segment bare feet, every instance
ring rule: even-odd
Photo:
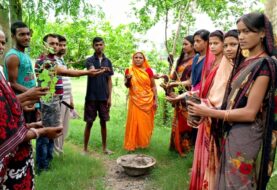
[[[87,150],[83,150],[81,153],[81,155],[85,156],[89,155],[89,151]]]

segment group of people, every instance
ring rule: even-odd
[[[231,30],[225,33],[219,30],[212,32],[205,30],[200,30],[191,35],[184,38],[182,52],[170,75],[170,79],[164,86],[167,95],[166,99],[175,107],[170,142],[170,149],[175,150],[184,157],[191,149],[195,149],[189,189],[194,190],[207,189],[211,190],[234,189],[265,189],[273,169],[277,135],[277,130],[275,120],[276,66],[274,41],[271,23],[263,13],[248,13],[237,20],[237,29]],[[105,44],[103,38],[95,37],[91,43],[95,53],[85,61],[86,70],[78,70],[68,69],[63,58],[66,52],[66,37],[56,34],[47,34],[42,40],[51,50],[44,53],[37,59],[34,70],[30,58],[25,51],[30,42],[30,29],[22,22],[16,22],[11,25],[11,31],[15,46],[5,56],[3,73],[0,74],[0,105],[2,109],[0,113],[0,185],[6,189],[15,189],[23,185],[27,189],[34,189],[34,164],[30,139],[36,139],[36,165],[38,173],[49,169],[54,149],[58,156],[63,154],[63,143],[68,129],[69,111],[74,108],[69,77],[88,75],[87,90],[85,99],[84,118],[86,124],[84,135],[84,153],[88,153],[88,144],[93,123],[98,115],[100,119],[103,153],[108,154],[113,153],[106,147],[107,132],[106,123],[109,119],[109,112],[111,104],[113,67],[111,61],[105,56],[104,51]],[[125,86],[129,89],[128,98],[128,110],[125,129],[124,148],[129,151],[149,146],[154,125],[154,118],[157,107],[157,91],[155,79],[167,78],[167,75],[154,74],[143,52],[137,52],[133,55],[131,66],[125,70]],[[56,126],[44,127],[40,121],[40,98],[48,93],[48,88],[39,87],[40,81],[35,78],[45,69],[44,64],[50,62],[55,64],[55,71],[58,76],[53,102],[59,102],[60,121]],[[1,57],[5,48],[6,38],[4,32],[0,29],[0,51]],[[174,92],[174,87],[178,87],[178,93]]]
[[[43,37],[42,41],[47,51],[42,53],[36,61],[34,67],[30,58],[26,50],[29,46],[31,35],[30,30],[26,24],[20,21],[11,24],[11,32],[14,43],[14,47],[9,50],[2,59],[5,50],[6,38],[4,32],[0,30],[0,44],[1,61],[3,61],[3,69],[1,66],[0,82],[2,111],[1,109],[0,142],[0,187],[4,189],[16,189],[24,186],[24,189],[34,189],[34,166],[36,165],[37,173],[50,169],[54,151],[59,156],[63,156],[63,144],[68,130],[70,113],[74,108],[73,97],[71,91],[71,85],[69,77],[88,76],[87,91],[85,105],[85,120],[87,124],[84,134],[84,151],[87,152],[87,149],[91,127],[93,122],[96,118],[98,112],[100,119],[103,147],[103,153],[108,154],[113,153],[106,148],[106,123],[109,119],[109,109],[111,105],[111,96],[112,86],[111,75],[113,75],[113,70],[111,62],[103,53],[104,45],[104,41],[100,36],[93,39],[92,46],[95,51],[94,55],[87,59],[86,64],[87,70],[80,70],[68,69],[63,57],[64,57],[67,47],[67,41],[65,37],[57,34],[48,34]],[[42,81],[39,76],[45,69],[49,69],[49,63],[51,63],[57,76],[57,81],[55,85],[54,95],[51,99],[51,103],[57,103],[59,121],[51,126],[45,126],[41,120],[44,114],[41,108],[43,102],[41,98],[49,93],[49,87],[41,87]],[[36,164],[34,163],[31,139],[36,139]]]
[[[166,99],[171,102],[175,109],[172,125],[170,144],[170,149],[175,150],[183,157],[194,147],[193,163],[190,174],[189,190],[198,190],[207,189],[211,190],[234,189],[265,189],[273,170],[274,159],[276,150],[277,128],[275,117],[277,100],[275,96],[276,92],[276,76],[277,62],[276,57],[277,53],[274,44],[274,38],[271,23],[263,13],[249,13],[236,20],[237,28],[224,33],[219,30],[212,32],[205,30],[196,31],[194,35],[185,37],[181,54],[170,75],[171,80],[162,85],[167,95]],[[154,113],[157,108],[157,97],[154,79],[163,78],[167,79],[168,75],[154,75],[145,57],[141,52],[134,53],[132,66],[125,73],[125,84],[129,91],[129,100],[124,147],[131,151],[137,148],[144,148],[148,146],[153,128]]]

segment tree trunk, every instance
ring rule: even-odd
[[[19,20],[22,21],[22,0],[9,0],[10,13],[11,23],[12,23]]]
[[[9,14],[9,10],[8,6],[3,6],[5,5],[0,4],[0,25],[5,34],[8,41],[7,41],[6,45],[5,54],[11,47],[12,43],[10,31]]]

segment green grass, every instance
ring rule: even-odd
[[[63,157],[55,157],[52,162],[50,170],[46,172],[42,172],[36,179],[36,189],[41,190],[65,190],[86,189],[89,187],[94,187],[97,189],[105,188],[103,183],[102,178],[105,174],[103,165],[100,160],[93,159],[86,156],[81,155],[72,145],[65,145],[65,153]]]
[[[143,153],[155,157],[157,161],[157,165],[150,175],[149,177],[150,181],[149,188],[155,187],[167,190],[167,189],[182,190],[184,189],[185,183],[188,183],[188,178],[187,174],[188,170],[191,166],[192,160],[192,154],[188,154],[187,158],[181,158],[177,153],[168,151],[171,130],[168,126],[170,122],[167,122],[166,127],[161,126],[162,124],[162,114],[160,110],[156,115],[155,126],[150,146],[146,149],[135,151],[138,153]],[[127,153],[123,148],[124,135],[125,131],[125,125],[127,109],[126,98],[127,91],[122,84],[122,80],[120,78],[119,81],[118,86],[113,86],[113,95],[111,111],[111,119],[108,123],[108,141],[107,139],[108,148],[115,152],[109,159],[115,159],[120,156]],[[86,124],[81,120],[71,120],[71,125],[69,135],[67,140],[70,142],[82,147],[83,143],[83,132]],[[85,92],[86,79],[72,80],[75,104],[80,115],[83,115],[84,95],[80,95]],[[101,137],[99,121],[98,119],[94,122],[91,134],[91,138],[89,144],[89,149],[93,151],[101,152],[102,149],[101,144]]]
[[[83,157],[77,152],[82,149],[83,143],[83,134],[85,126],[85,122],[81,119],[76,119],[70,121],[70,127],[64,159],[56,158],[55,157],[51,171],[37,177],[37,190],[51,189],[55,189],[59,190],[68,189],[82,189],[86,190],[91,189],[104,189],[104,180],[102,177],[105,173],[102,162],[89,157]],[[156,166],[149,176],[149,180],[147,189],[178,190],[187,189],[189,181],[188,171],[192,164],[193,153],[188,154],[186,158],[182,158],[176,153],[168,150],[171,130],[170,127],[171,119],[168,120],[164,126],[162,121],[161,100],[159,101],[159,109],[156,115],[155,122],[155,126],[150,146],[146,149],[135,151],[138,153],[142,153],[150,155],[156,158],[157,162]],[[113,90],[113,95],[111,113],[110,112],[111,120],[107,123],[108,131],[108,138],[107,142],[108,148],[115,152],[109,158],[113,160],[122,155],[127,153],[123,148],[126,114],[127,110],[126,103],[126,97],[127,91],[123,85],[122,78],[119,78],[117,86],[114,83]],[[85,99],[86,85],[86,76],[78,79],[72,79],[73,91],[75,106],[81,117],[83,118],[83,108]],[[97,119],[93,125],[89,146],[90,151],[102,152],[101,138],[99,120]],[[277,181],[277,174],[272,179],[267,189],[272,190],[276,189]],[[76,144],[79,150],[72,149],[72,144]],[[162,99],[163,93],[161,90],[159,99]],[[170,119],[173,111],[169,111]],[[274,169],[277,169],[276,164]]]

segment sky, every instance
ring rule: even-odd
[[[106,15],[106,19],[113,25],[116,26],[120,24],[127,24],[135,20],[134,16],[130,15],[131,10],[130,1],[131,0],[94,0],[93,2],[100,5],[104,8],[103,9]],[[150,29],[144,37],[147,40],[153,41],[157,48],[161,48],[163,46],[164,42],[164,23],[160,22]],[[205,14],[198,14],[196,16],[196,20],[195,25],[194,27],[195,31],[201,29],[208,29],[209,31],[213,31],[216,29],[222,29],[220,28],[216,28],[210,18]],[[168,31],[176,30],[177,26],[171,26]],[[146,48],[150,46],[148,45],[143,43],[142,48]]]

